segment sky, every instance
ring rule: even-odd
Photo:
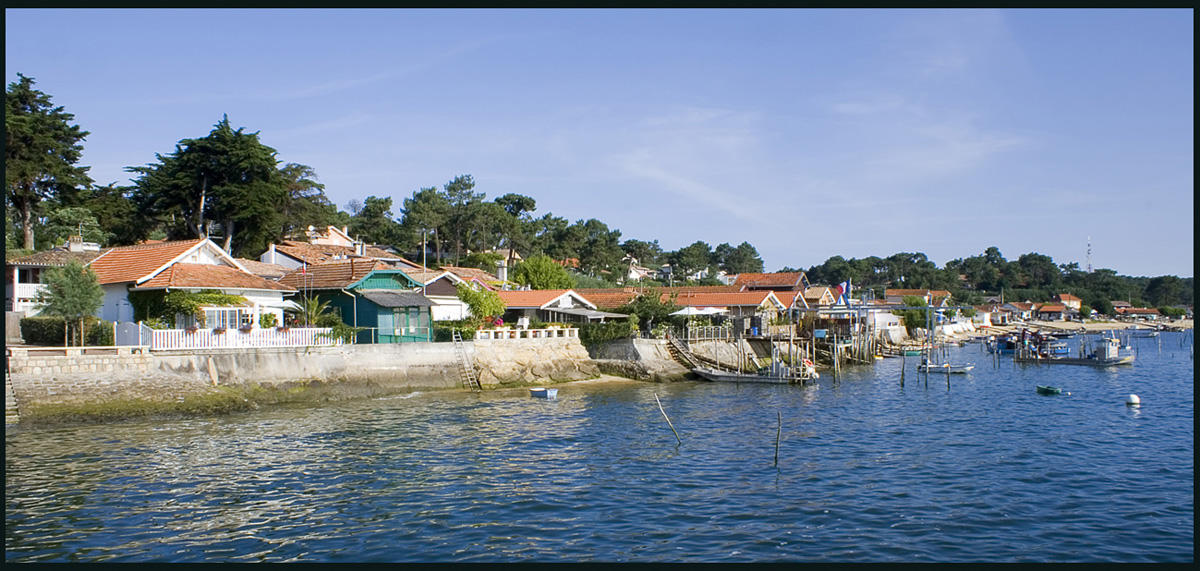
[[[126,167],[150,164],[184,138],[204,137],[224,115],[278,151],[277,159],[311,166],[338,207],[370,196],[393,197],[395,216],[413,192],[470,173],[488,200],[512,192],[535,198],[538,210],[574,221],[596,217],[627,239],[656,240],[668,252],[696,241],[754,245],[769,271],[814,266],[837,254],[849,259],[920,251],[940,266],[997,247],[1009,261],[1032,251],[1087,268],[1089,239],[1092,266],[1132,276],[1193,275],[1194,241],[1193,11],[1187,10],[116,10],[7,9],[5,45],[6,85],[23,73],[89,132],[81,160],[97,183],[131,183]]]

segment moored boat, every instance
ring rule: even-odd
[[[938,364],[922,363],[918,365],[918,371],[944,374],[948,373],[953,374],[965,374],[974,368],[974,364],[958,365],[952,365],[948,363]]]
[[[1057,387],[1041,385],[1036,386],[1036,390],[1038,394],[1047,395],[1058,395],[1063,393],[1062,389]]]

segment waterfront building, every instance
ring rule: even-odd
[[[280,283],[296,289],[299,298],[315,298],[328,304],[344,323],[360,329],[356,337],[356,343],[400,343],[432,340],[432,301],[420,293],[422,284],[401,270],[381,261],[353,258],[298,268],[281,278]]]

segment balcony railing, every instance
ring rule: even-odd
[[[247,330],[230,329],[219,333],[211,329],[183,330],[151,330],[150,339],[150,347],[151,351],[223,348],[267,347],[323,346],[343,345],[342,339],[324,336],[333,330],[329,328],[254,328]]]
[[[514,329],[502,328],[500,329],[485,329],[477,330],[475,334],[475,340],[489,341],[494,340],[529,339],[578,338],[579,328],[557,328],[535,329]]]

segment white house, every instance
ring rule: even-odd
[[[99,317],[111,321],[134,321],[134,309],[129,299],[130,293],[139,292],[182,290],[186,291],[217,290],[226,294],[244,296],[248,303],[239,307],[204,307],[206,327],[238,328],[247,326],[257,328],[261,314],[270,313],[276,315],[276,323],[283,324],[283,308],[295,306],[282,297],[297,290],[257,276],[247,270],[211,240],[205,238],[134,245],[107,249],[89,263],[89,267],[95,272],[104,291],[104,300]]]

